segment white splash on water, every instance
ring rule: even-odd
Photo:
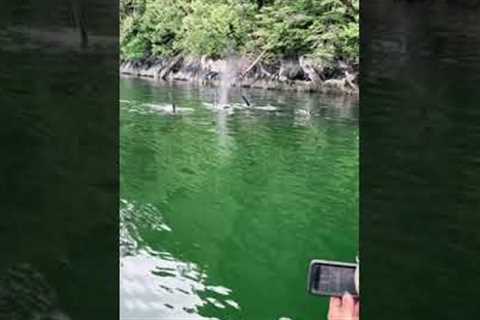
[[[180,107],[176,106],[174,111],[173,105],[171,104],[157,104],[147,103],[142,105],[149,107],[152,111],[157,111],[157,112],[173,114],[178,113],[190,113],[194,111],[194,109],[192,108],[184,107]]]
[[[256,106],[252,108],[256,110],[267,111],[274,111],[278,110],[278,107],[276,107],[271,105],[268,105],[264,106]]]

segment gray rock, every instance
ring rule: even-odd
[[[313,59],[303,56],[299,58],[299,63],[304,72],[312,82],[316,83],[320,83],[323,82],[320,71],[319,73],[318,70],[318,62],[316,65],[316,63]]]
[[[305,78],[305,73],[304,73],[302,68],[297,60],[285,60],[287,61],[282,61],[282,62],[279,73],[279,77],[280,81],[295,80],[304,80]]]

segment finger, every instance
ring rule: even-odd
[[[342,299],[339,297],[331,297],[330,300],[328,314],[328,320],[339,320],[341,309]]]
[[[331,297],[330,299],[329,310],[337,309],[341,307],[342,305],[342,299],[339,297]]]
[[[348,311],[351,315],[352,314],[354,313],[355,303],[354,299],[351,294],[350,294],[347,292],[343,295],[342,300],[342,307],[343,309]]]
[[[360,314],[360,302],[358,299],[355,303],[354,312],[354,316],[357,318],[359,318]]]

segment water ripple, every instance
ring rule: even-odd
[[[252,91],[245,92],[254,107],[247,107],[241,102],[240,91],[230,91],[229,109],[214,110],[215,89],[167,87],[131,80],[121,83],[122,99],[129,101],[121,103],[121,227],[124,252],[121,259],[121,290],[122,318],[204,319],[315,319],[326,313],[327,303],[307,295],[305,288],[306,270],[309,260],[316,257],[346,260],[353,259],[357,251],[358,191],[358,130],[355,104],[327,97]],[[172,99],[179,106],[194,111],[176,115],[155,111],[149,105],[156,105],[160,109],[171,107]]]

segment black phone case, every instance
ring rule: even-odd
[[[343,269],[347,268],[355,271],[357,265],[354,263],[347,263],[334,261],[322,260],[312,260],[309,267],[308,278],[308,292],[314,295],[327,296],[342,296],[345,292],[326,292],[322,290],[319,286],[321,274],[320,270],[321,266],[326,266],[337,267]],[[355,289],[355,283],[349,285],[354,289],[346,290],[353,296],[358,298],[358,295]]]

